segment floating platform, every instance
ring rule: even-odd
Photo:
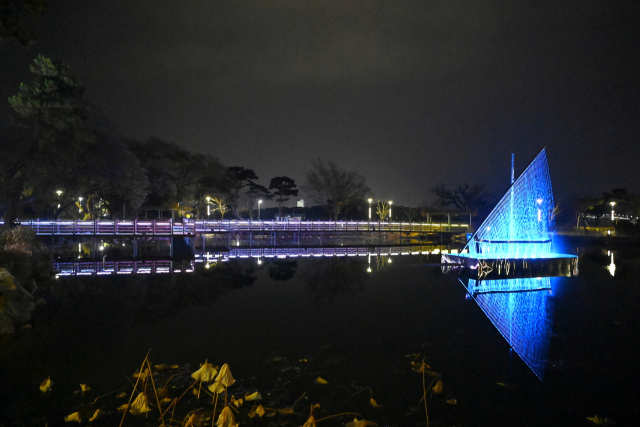
[[[483,255],[464,253],[458,254],[442,254],[441,260],[443,273],[456,273],[461,276],[479,279],[515,278],[538,277],[572,277],[578,275],[578,257],[574,255],[553,253],[547,254],[543,257],[530,258],[517,257],[512,254],[489,254]]]

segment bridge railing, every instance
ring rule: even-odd
[[[70,220],[34,220],[22,221],[20,225],[29,226],[39,235],[151,235],[155,236],[190,235],[206,233],[222,233],[238,231],[291,232],[354,232],[361,231],[424,232],[436,232],[447,231],[464,233],[468,228],[468,224],[428,223],[402,223],[354,221],[260,221],[238,220],[185,220],[177,223],[171,220],[137,220],[96,220],[92,221]],[[0,221],[1,226],[5,221]]]

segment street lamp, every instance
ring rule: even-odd
[[[60,197],[63,192],[62,190],[56,190],[56,192],[58,196],[58,209],[60,209]]]
[[[208,196],[206,197],[207,203],[207,215],[208,219],[210,215],[210,204],[209,206],[210,200],[210,196]]]
[[[612,202],[614,201],[610,202],[611,207],[612,205],[611,217],[611,221],[614,221],[614,207],[616,204],[616,202]]]
[[[390,201],[389,202],[389,222],[391,222],[392,214],[392,203],[394,202]]]
[[[82,209],[81,205],[83,198],[84,197],[79,196],[81,197],[78,197],[79,202],[80,206],[79,209],[79,213],[82,213]]]
[[[260,211],[261,205],[263,201],[261,200],[259,200],[258,203],[258,220],[260,220]]]
[[[372,201],[372,198],[369,198],[368,201],[369,205],[368,214],[369,222],[371,222],[372,216],[372,209],[371,205]]]

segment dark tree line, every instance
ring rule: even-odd
[[[2,135],[2,155],[0,159],[0,215],[4,217],[6,226],[22,215],[38,218],[58,218],[63,212],[67,217],[91,219],[106,215],[134,214],[142,207],[177,210],[179,214],[202,218],[212,207],[222,216],[227,209],[237,218],[241,218],[240,200],[246,199],[247,215],[252,218],[256,200],[277,198],[280,210],[290,196],[297,196],[296,182],[287,177],[273,178],[269,189],[259,184],[255,171],[240,166],[226,167],[214,156],[190,152],[176,144],[155,138],[139,141],[121,138],[109,123],[84,97],[84,86],[71,75],[67,66],[40,55],[31,66],[32,81],[21,84],[17,93],[8,99],[13,111],[12,122],[15,132],[10,135]]]

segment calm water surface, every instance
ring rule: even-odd
[[[441,274],[437,256],[399,256],[372,261],[370,274],[366,257],[271,260],[258,265],[255,260],[234,260],[193,275],[63,278],[47,290],[48,304],[35,312],[31,328],[0,340],[0,422],[4,425],[64,425],[63,417],[82,404],[126,385],[150,348],[152,363],[176,364],[194,370],[206,359],[217,365],[229,363],[240,389],[257,389],[274,404],[292,405],[303,392],[307,392],[296,410],[301,414],[258,420],[241,419],[244,425],[303,425],[310,403],[320,403],[325,416],[350,410],[384,426],[425,425],[421,374],[411,371],[412,354],[418,354],[443,378],[444,394],[428,398],[430,425],[463,426],[516,425],[590,425],[586,417],[606,417],[620,425],[634,425],[639,420],[640,372],[637,355],[640,348],[640,255],[636,249],[614,250],[615,276],[606,267],[612,260],[605,249],[579,248],[579,278],[551,278],[551,291],[543,291],[545,318],[542,328],[546,347],[535,370],[514,355],[510,364],[510,345],[457,278]],[[55,382],[53,394],[43,395],[37,386],[49,376]],[[99,401],[109,412],[122,403],[112,395]],[[72,395],[82,382],[92,387],[85,397]],[[324,421],[319,425],[344,425],[352,416]],[[111,425],[118,413],[93,424]],[[374,408],[368,403],[371,395],[383,408]],[[314,383],[318,375],[328,381],[327,386]],[[459,403],[453,407],[444,402],[453,397]],[[540,337],[540,325],[533,325],[535,336]],[[528,325],[510,329],[527,331]],[[367,386],[373,391],[355,393]],[[132,418],[129,423],[145,424]]]

